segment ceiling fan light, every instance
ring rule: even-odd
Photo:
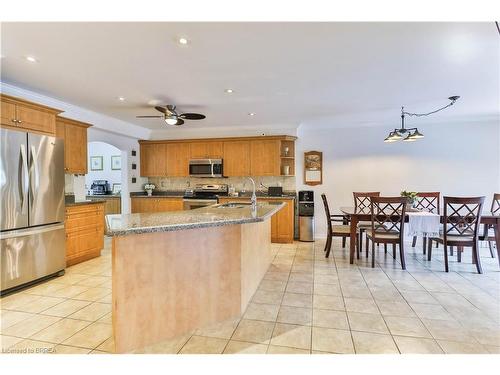
[[[169,125],[176,125],[178,121],[177,117],[175,116],[166,116],[165,118],[165,122]]]

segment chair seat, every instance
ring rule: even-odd
[[[360,228],[364,228],[362,229],[371,228],[372,223],[370,222],[372,221],[360,221],[360,223],[359,221],[357,225],[359,229]]]
[[[377,232],[376,230],[375,235],[377,239],[390,240],[390,239],[399,240],[399,232],[394,231],[386,232]],[[371,229],[366,231],[366,234],[369,238],[373,238],[374,237],[373,232]]]
[[[450,241],[457,242],[473,242],[474,240],[473,236],[462,236],[450,234],[448,234],[447,237],[447,241],[452,242]],[[442,234],[437,238],[438,237],[433,237],[432,239],[433,241],[444,242],[444,237]]]
[[[332,233],[335,234],[345,234],[349,235],[350,233],[350,226],[348,225],[333,225],[331,226],[332,230]]]

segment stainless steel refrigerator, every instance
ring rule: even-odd
[[[2,292],[59,272],[65,269],[65,237],[64,224],[65,208],[64,185],[64,149],[63,140],[53,137],[5,129],[2,128],[0,136],[0,200],[1,288]]]

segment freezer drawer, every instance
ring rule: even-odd
[[[64,224],[60,223],[58,224],[12,231],[0,233],[1,257],[0,261],[1,265],[1,290],[3,291],[55,273],[65,269],[65,237]]]

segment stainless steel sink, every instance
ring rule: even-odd
[[[225,203],[218,206],[217,208],[234,208],[232,209],[239,208],[243,208],[247,207],[251,205],[251,203],[241,202],[228,202],[230,203]]]

